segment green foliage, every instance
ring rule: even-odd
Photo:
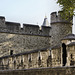
[[[63,18],[67,19],[73,17],[71,16],[75,15],[75,11],[74,13],[75,9],[75,0],[57,0],[57,4],[58,2],[59,4],[62,8],[62,12],[64,12],[60,15],[62,16],[63,15],[65,16]]]

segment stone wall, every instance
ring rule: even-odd
[[[68,21],[61,18],[60,13],[59,11],[57,15],[57,12],[53,12],[52,14],[51,12],[51,29],[50,33],[51,37],[51,46],[55,46],[59,44],[61,44],[61,39],[65,36],[72,33],[72,22],[69,21],[71,20]]]
[[[68,34],[71,34],[72,32],[72,28],[70,24],[68,24],[62,23],[64,24],[60,23],[57,23],[56,25],[56,23],[52,25],[51,34],[50,32],[51,36],[51,46],[55,46],[59,44],[61,44],[61,39]]]
[[[20,23],[10,22],[5,21],[5,17],[0,16],[0,57],[5,55],[9,55],[9,51],[12,50],[14,51],[14,55],[16,53],[25,52],[23,51],[28,51],[36,49],[40,49],[45,48],[50,46],[50,35],[49,34],[51,27],[41,26],[41,30],[40,27],[37,25],[27,24],[23,24],[23,28],[20,27]]]
[[[15,74],[20,75],[75,75],[75,67],[57,67],[53,68],[39,68],[35,69],[37,68],[32,69],[28,69],[20,70],[7,70],[1,71],[0,69],[0,75],[17,75]]]
[[[59,57],[61,55],[61,52],[59,48],[58,50],[57,48],[57,53],[54,52],[54,54],[52,49],[52,53],[50,50],[51,49],[42,49],[40,50],[34,50],[21,53],[12,55],[6,56],[0,58],[0,66],[2,66],[4,71],[4,69],[27,69],[34,68],[47,67],[52,67],[61,66],[62,65],[61,62],[61,57]],[[54,55],[56,58],[53,58]],[[54,50],[55,51],[56,51],[56,49]],[[58,56],[59,58],[58,60]]]
[[[1,17],[0,15],[0,49],[1,53],[0,51],[1,56],[3,56],[7,54],[8,56],[9,52],[7,51],[11,50],[14,50],[14,53],[25,52],[23,51],[28,51],[36,49],[40,49],[49,47],[54,46],[61,43],[61,39],[67,34],[72,33],[72,23],[68,22],[70,21],[63,20],[61,19],[60,14],[59,12],[57,16],[57,14],[58,13],[54,12],[52,13],[51,14],[51,27],[49,26],[41,26],[41,30],[40,27],[37,25],[27,24],[23,24],[23,28],[20,27],[20,23],[11,22],[7,22],[5,19],[5,17]]]
[[[5,69],[26,69],[35,68],[44,67],[48,67],[47,64],[51,64],[46,61],[50,59],[47,58],[49,57],[49,53],[50,53],[48,49],[42,49],[40,50],[35,50],[22,53],[12,55],[6,56],[0,58],[0,66],[1,66]]]
[[[32,36],[30,35],[26,35],[16,34],[4,33],[0,33],[0,55],[4,56],[2,55],[4,52],[4,55],[9,55],[9,51],[12,50],[13,50],[14,54],[16,53],[20,53],[26,51],[28,51],[36,49],[41,49],[45,47],[47,47],[47,49],[50,45],[50,37],[41,36],[37,36],[33,35]]]
[[[0,57],[0,68],[1,70],[10,69],[14,69],[12,70],[16,69],[14,70],[19,69],[27,69],[34,68],[49,67],[54,67],[63,66],[63,54],[62,47],[58,46],[53,47],[52,49],[48,48],[40,49],[29,51],[28,51],[21,53],[11,55]],[[66,50],[67,48],[66,52],[67,50],[67,55],[66,59],[67,63],[66,61],[65,66],[75,66],[75,50],[74,52],[75,48],[75,44],[73,41],[73,44],[71,44],[67,45],[67,46]]]

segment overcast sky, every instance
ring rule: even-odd
[[[22,24],[24,23],[31,24],[35,24],[39,23],[37,24],[42,25],[44,17],[45,17],[45,14],[47,16],[49,23],[50,21],[50,16],[51,12],[59,11],[60,9],[59,5],[57,3],[56,5],[56,0],[0,0],[0,16],[5,16],[6,20],[9,21],[18,22]],[[75,18],[74,20],[73,33],[75,33]]]

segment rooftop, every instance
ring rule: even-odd
[[[69,34],[62,39],[63,40],[75,40],[75,34]]]
[[[75,46],[75,42],[73,42],[67,45],[68,46]]]

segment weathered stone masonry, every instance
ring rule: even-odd
[[[28,69],[18,70],[8,70],[0,71],[0,75],[17,75],[15,74],[20,75],[75,75],[75,67],[56,67],[54,68],[41,68],[35,69],[37,68],[32,69]]]
[[[26,51],[34,50],[35,49],[39,49],[47,47],[51,46],[50,45],[50,34],[49,36],[50,29],[51,27],[42,26],[41,29],[42,27],[41,31],[38,25],[35,25],[23,24],[23,28],[21,28],[19,23],[10,22],[6,22],[4,17],[0,17],[0,52],[1,50],[0,54],[3,56],[4,55],[8,55],[10,50],[14,50],[14,53],[18,53]]]
[[[28,51],[39,48],[40,50],[43,46],[43,49],[45,47],[49,47],[50,42],[49,44],[50,37],[37,36],[33,35],[34,36],[28,35],[14,34],[5,33],[1,33],[0,36],[0,40],[1,38],[0,43],[0,52],[1,50],[0,54],[7,53],[3,55],[9,55],[9,51],[12,50],[14,51],[14,55],[16,53],[25,52],[23,51]],[[44,40],[45,40],[45,41],[44,42]]]
[[[62,55],[63,55],[62,51],[62,47],[60,46],[56,46],[50,49],[51,48],[48,48],[38,50],[34,50],[21,53],[17,54],[10,55],[1,57],[0,60],[0,64],[2,68],[0,68],[4,70],[9,69],[9,70],[12,69],[10,70],[14,69],[12,70],[17,69],[27,69],[34,68],[49,67],[60,67],[58,66],[62,67],[63,65],[63,59]],[[67,58],[66,56],[67,60],[66,58],[67,61],[65,65],[66,66],[75,66],[75,50],[74,52],[75,48],[75,42],[71,44],[68,44],[67,47]]]
[[[50,43],[51,41],[51,46],[55,46],[59,44],[61,44],[61,39],[67,35],[72,33],[72,20],[68,19],[70,20],[65,20],[61,18],[60,13],[61,12],[56,13],[58,12],[54,12],[52,13],[51,14],[51,30],[50,31],[51,39]]]
[[[74,75],[75,73],[75,40],[75,35],[73,34],[72,33],[72,24],[71,20],[63,20],[60,15],[60,12],[58,12],[58,16],[56,12],[52,12],[54,13],[51,13],[51,25],[49,26],[45,26],[46,22],[45,24],[44,22],[44,27],[42,24],[41,29],[38,25],[24,24],[23,23],[23,28],[20,27],[20,23],[9,22],[5,21],[5,17],[0,17],[0,74],[3,75],[16,75],[16,72],[19,75],[38,75]],[[44,21],[45,22],[45,18]],[[64,66],[66,67],[63,67]]]
[[[36,49],[40,49],[54,46],[58,44],[61,44],[61,39],[65,36],[70,33],[72,33],[72,23],[71,23],[69,19],[69,21],[63,20],[60,16],[60,12],[58,12],[58,16],[56,12],[52,12],[54,13],[51,13],[51,25],[49,26],[44,26],[42,25],[40,30],[40,27],[38,25],[24,24],[23,23],[23,28],[20,27],[20,23],[9,22],[5,21],[5,17],[0,17],[0,49],[1,53],[0,51],[1,56],[3,56],[7,54],[8,55],[10,50],[14,50],[14,53],[18,53],[26,51],[28,51]]]

